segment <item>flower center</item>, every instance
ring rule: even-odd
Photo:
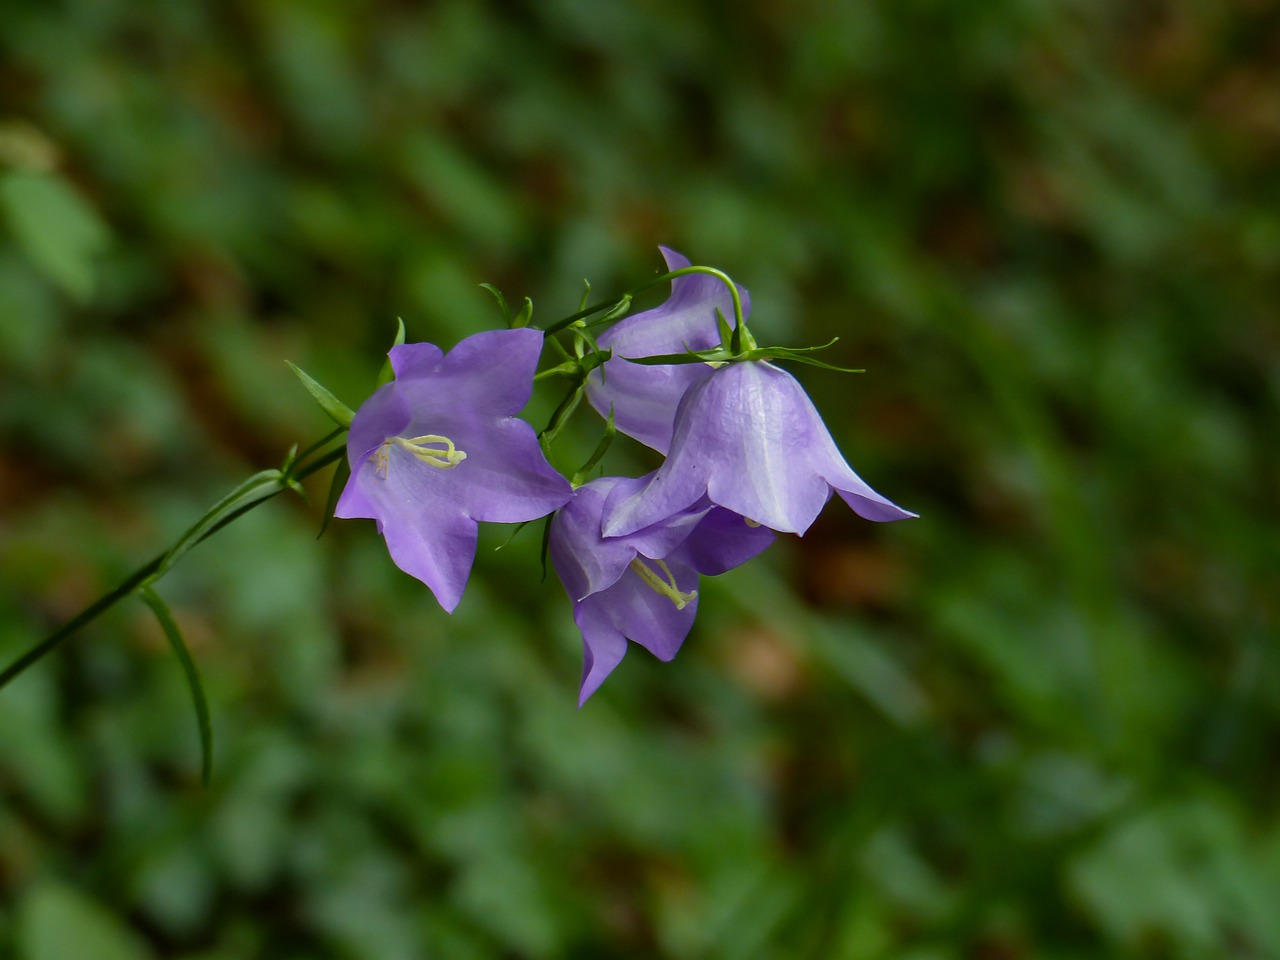
[[[629,566],[649,588],[672,601],[677,610],[682,610],[698,595],[696,590],[686,593],[679,590],[674,577],[665,563],[661,559],[651,561],[661,569],[661,575],[646,565],[642,559],[638,556],[630,562]]]
[[[457,449],[453,441],[447,437],[440,435],[424,435],[412,438],[395,437],[386,439],[374,454],[375,467],[381,477],[386,477],[389,463],[388,447],[395,445],[405,450],[421,461],[432,467],[440,469],[447,469],[458,466],[468,456],[465,452]]]

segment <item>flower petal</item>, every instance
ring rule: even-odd
[[[607,499],[602,517],[602,535],[606,538],[629,537],[666,519],[686,511],[700,500],[706,493],[706,477],[698,463],[687,464],[687,469],[675,471],[666,468],[673,460],[669,457],[663,467],[649,475],[649,480],[638,488],[619,488],[614,490]]]
[[[912,517],[867,486],[844,462],[812,402],[793,376],[766,362],[730,363],[690,389],[680,406],[668,458],[642,490],[625,497],[616,491],[606,506],[605,536],[625,536],[685,507],[704,494],[713,502],[775,531],[804,534],[829,498],[834,484],[859,514],[879,521]]]
[[[407,404],[396,383],[388,383],[376,390],[356,412],[348,432],[348,459],[354,475],[359,464],[388,437],[399,435],[409,424],[412,418]]]
[[[623,358],[652,356],[713,348],[719,341],[716,309],[732,322],[733,310],[730,293],[720,279],[706,274],[692,274],[674,279],[671,296],[661,306],[625,318],[599,337],[599,346],[613,349],[613,358],[587,379],[587,399],[601,415],[607,417],[612,406],[617,430],[665,454],[671,444],[675,411],[688,388],[711,374],[712,367],[697,363],[653,366],[631,363]],[[691,265],[687,258],[664,246],[661,250],[671,271]],[[749,296],[739,287],[745,312],[749,311]]]
[[[571,599],[577,602],[592,594],[607,589],[620,578],[636,554],[635,548],[628,539],[603,540],[600,535],[600,516],[605,501],[617,478],[609,477],[593,481],[576,490],[572,500],[557,512],[552,520],[549,536],[549,549],[555,570]]]
[[[743,517],[721,507],[715,507],[701,518],[689,536],[666,557],[668,563],[685,563],[699,574],[715,576],[741,565],[764,551],[775,539],[773,531],[758,524],[753,526]]]
[[[429,418],[462,409],[475,416],[510,416],[520,411],[530,399],[534,376],[543,345],[543,333],[532,328],[488,331],[467,337],[441,358],[438,349],[428,344],[409,344],[393,347],[390,355],[399,385],[416,417]]]
[[[609,496],[617,489],[633,493],[645,484],[644,478],[601,477],[576,490],[572,501],[557,512],[553,520],[550,535],[550,551],[556,571],[571,598],[576,601],[610,587],[623,575],[629,563],[639,555],[651,558],[664,558],[696,529],[699,521],[711,505],[706,504],[675,516],[623,538],[604,539],[601,534],[601,518]]]
[[[388,355],[396,380],[415,379],[437,374],[442,366],[444,355],[443,351],[434,344],[424,342],[400,344],[392,347]]]
[[[645,584],[633,570],[628,569],[616,583],[604,591],[590,595],[578,603],[575,609],[575,623],[583,616],[598,630],[605,623],[622,635],[643,646],[662,661],[669,661],[675,656],[691,628],[696,616],[697,598],[692,599],[681,609],[677,609],[674,603]],[[696,592],[697,576],[692,569],[682,564],[671,564],[669,568],[679,589],[688,593]]]
[[[437,419],[414,419],[409,430],[448,437],[467,457],[455,466],[444,469],[418,464],[418,468],[430,471],[432,495],[473,519],[489,522],[523,522],[541,518],[566,503],[573,494],[571,484],[546,461],[532,427],[523,420],[513,418],[481,419],[452,412]]]
[[[477,523],[459,511],[450,502],[435,495],[432,482],[438,471],[421,463],[402,449],[392,446],[385,449],[387,460],[384,474],[372,459],[366,459],[353,474],[337,504],[335,516],[342,518],[370,518],[376,520],[392,559],[400,569],[425,583],[446,611],[452,612],[460,600],[473,564],[477,539]]]
[[[574,615],[575,622],[583,636],[584,652],[583,670],[578,704],[579,708],[595,692],[621,661],[626,653],[627,639],[611,622],[606,611],[594,605],[588,606],[575,604]]]

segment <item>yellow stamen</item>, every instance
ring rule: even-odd
[[[458,466],[468,455],[457,448],[452,440],[442,435],[423,435],[412,438],[395,437],[386,439],[374,454],[375,468],[380,476],[386,477],[389,464],[388,447],[394,444],[428,465],[440,469],[447,469]]]
[[[661,559],[652,561],[661,569],[661,576],[645,564],[638,555],[629,565],[645,584],[659,594],[670,599],[678,610],[682,610],[698,595],[696,590],[685,593],[679,590],[674,577],[665,563]]]

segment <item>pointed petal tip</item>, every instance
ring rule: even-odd
[[[679,269],[690,265],[691,261],[681,253],[668,246],[660,244],[658,248],[668,266],[672,270]]]

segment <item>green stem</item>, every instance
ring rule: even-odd
[[[62,626],[10,664],[0,675],[0,690],[30,666],[57,648],[69,638],[140,587],[154,582],[170,563],[172,551],[166,551],[153,559],[130,575],[111,592],[99,598]],[[311,463],[301,467],[295,466],[288,472],[282,472],[276,489],[263,491],[262,496],[241,505],[201,531],[189,546],[201,542],[257,506],[289,488],[288,481],[300,481],[340,459],[345,453],[345,447],[338,447]],[[308,452],[317,448],[313,445]]]
[[[623,297],[632,297],[659,284],[684,276],[699,273],[705,274],[718,278],[728,287],[734,306],[735,328],[746,328],[741,298],[736,285],[724,272],[712,267],[693,265],[660,275],[652,280],[623,294]],[[558,321],[544,330],[544,336],[549,336],[562,330],[579,320],[583,319],[617,304],[622,297],[615,298],[592,305]]]

